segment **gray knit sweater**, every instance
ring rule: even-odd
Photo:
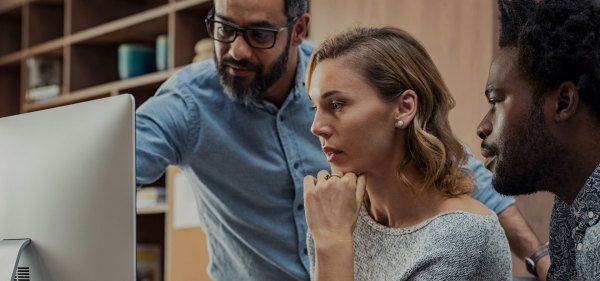
[[[367,281],[414,280],[511,280],[511,255],[506,237],[495,215],[479,215],[461,211],[452,211],[440,214],[418,225],[405,228],[391,228],[381,225],[371,218],[363,206],[360,211],[353,237],[354,243],[354,279]],[[308,250],[311,267],[311,278],[314,278],[315,248],[310,231],[307,237]]]

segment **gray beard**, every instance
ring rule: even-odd
[[[269,71],[265,73],[264,66],[257,63],[253,63],[246,60],[237,61],[230,57],[223,57],[219,63],[216,53],[214,57],[215,63],[217,67],[220,82],[229,98],[233,101],[243,103],[247,105],[252,103],[257,104],[261,103],[263,94],[281,78],[287,69],[288,56],[291,42],[291,32],[287,40],[286,47],[284,51],[275,62]],[[253,80],[247,82],[245,78],[235,77],[226,72],[227,65],[239,66],[251,69],[255,71],[256,75]],[[242,37],[237,40],[244,40]]]

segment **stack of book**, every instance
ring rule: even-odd
[[[137,189],[136,194],[136,206],[139,210],[139,208],[150,208],[158,206],[166,202],[165,189],[164,187],[145,187]]]
[[[44,101],[55,97],[59,95],[61,91],[62,67],[62,58],[50,57],[30,57],[27,59],[28,79],[28,89],[26,93],[26,102],[33,102]]]

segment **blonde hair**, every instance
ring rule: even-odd
[[[308,64],[306,78],[306,87],[310,88],[312,74],[319,63],[327,59],[342,58],[354,65],[357,70],[378,92],[380,98],[385,101],[392,101],[401,95],[405,90],[412,89],[418,96],[417,113],[407,128],[407,140],[408,156],[397,168],[398,174],[405,185],[413,187],[413,191],[418,192],[405,175],[404,171],[408,164],[412,161],[423,176],[423,186],[434,187],[443,194],[450,197],[473,193],[474,188],[471,173],[462,167],[468,157],[462,145],[453,135],[448,119],[448,112],[455,106],[455,102],[436,67],[424,47],[407,32],[393,27],[384,27],[380,28],[354,28],[344,33],[333,36],[319,45],[313,53]]]

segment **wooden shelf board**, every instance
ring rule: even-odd
[[[22,6],[28,0],[3,0],[1,1],[0,2],[0,13],[4,13],[4,12],[20,7],[18,6]]]
[[[29,3],[43,3],[58,4],[63,3],[66,1],[64,0],[29,0]]]
[[[24,57],[24,51],[16,51],[18,52],[14,52],[7,55],[0,56],[0,67],[3,66],[12,64],[17,63]]]
[[[125,80],[121,80],[102,84],[66,94],[63,94],[57,97],[47,101],[24,104],[22,112],[26,112],[49,108],[91,99],[105,95],[118,92],[121,89],[128,89],[137,87],[152,83],[156,83],[167,80],[175,71],[165,71],[161,72],[157,72],[144,75]]]
[[[87,41],[100,38],[105,35],[111,33],[139,24],[159,18],[167,15],[172,8],[167,5],[163,5],[163,6],[155,8],[133,15],[107,23],[67,36],[69,38],[68,43],[71,44]],[[132,36],[131,32],[128,36]]]
[[[35,46],[29,48],[26,52],[26,56],[33,56],[38,55],[44,53],[58,51],[56,50],[61,49],[60,51],[62,54],[62,49],[65,45],[65,39],[63,38],[57,38]]]
[[[186,9],[190,7],[203,4],[207,6],[208,7],[212,5],[212,1],[204,0],[188,0],[184,1],[178,1],[172,4],[173,6],[174,11],[177,11]]]
[[[151,214],[156,214],[167,213],[169,209],[169,206],[166,204],[168,203],[161,203],[157,205],[152,207],[146,207],[138,208],[137,207],[136,212],[138,215]]]

